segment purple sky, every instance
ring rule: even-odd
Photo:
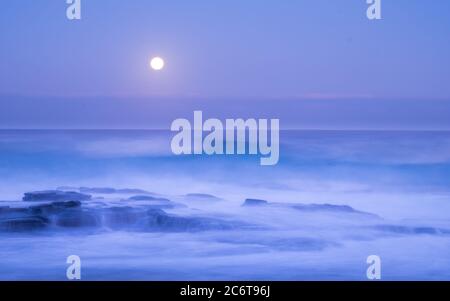
[[[243,1],[231,0],[214,2],[203,0],[181,1],[108,0],[82,1],[82,21],[67,21],[65,14],[65,0],[15,0],[2,4],[0,15],[0,128],[93,128],[145,128],[149,127],[168,128],[171,120],[178,117],[191,117],[193,109],[201,109],[212,117],[255,117],[280,118],[282,127],[333,128],[450,129],[450,31],[450,2],[446,0],[382,0],[382,21],[369,21],[365,16],[366,0]],[[166,61],[166,68],[160,72],[150,71],[147,61],[154,55],[161,55]]]

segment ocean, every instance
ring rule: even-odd
[[[81,276],[83,280],[367,280],[367,256],[376,255],[381,259],[382,280],[450,280],[450,131],[346,131],[286,130],[280,132],[280,159],[276,166],[260,166],[260,155],[173,155],[170,148],[171,132],[159,130],[0,130],[0,280],[66,280],[67,256],[76,255],[81,259]]]

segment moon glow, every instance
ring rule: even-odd
[[[156,71],[161,70],[163,69],[165,64],[163,59],[159,57],[155,57],[151,59],[150,64],[151,68]]]

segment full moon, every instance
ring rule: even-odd
[[[164,60],[162,58],[158,57],[151,58],[150,65],[153,70],[160,70],[164,68]]]

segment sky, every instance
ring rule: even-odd
[[[213,117],[244,118],[257,117],[280,118],[281,128],[365,129],[450,129],[450,2],[446,0],[382,0],[382,21],[369,21],[366,16],[366,0],[248,0],[244,1],[172,0],[157,1],[141,0],[82,0],[82,20],[70,21],[66,18],[66,0],[15,0],[2,2],[0,12],[0,128],[169,128],[171,119],[192,116],[192,110],[200,109]],[[159,73],[149,69],[149,58],[159,55],[165,59],[167,67]]]

